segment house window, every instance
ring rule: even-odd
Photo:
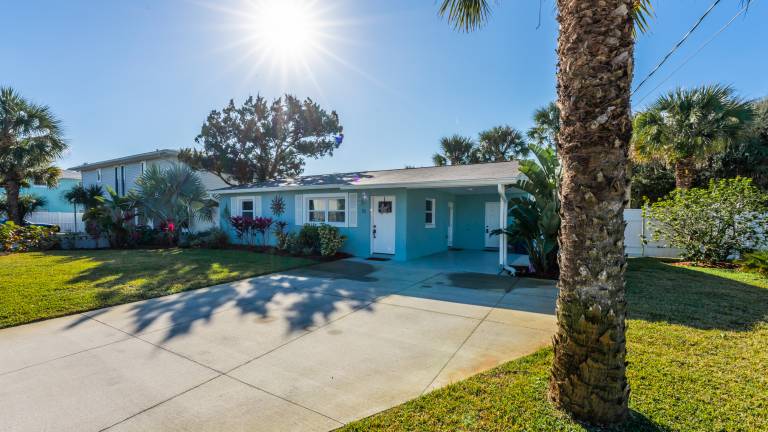
[[[101,183],[102,179],[102,171],[101,169],[97,169],[96,176],[97,174],[97,182],[100,183]]]
[[[144,161],[142,161],[140,165],[141,170],[141,174],[143,174],[145,172],[146,168],[146,162]]]
[[[425,228],[435,228],[435,209],[436,203],[435,199],[425,199]]]
[[[254,201],[251,199],[243,199],[240,203],[240,216],[253,219],[254,217]]]
[[[305,220],[310,223],[325,223],[336,226],[346,226],[347,222],[347,218],[346,211],[347,211],[346,194],[334,194],[325,196],[309,196],[305,197]]]

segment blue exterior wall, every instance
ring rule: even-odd
[[[485,248],[485,202],[499,202],[499,196],[495,194],[478,194],[476,195],[457,195],[454,213],[454,233],[453,246],[459,248],[480,250]]]
[[[261,196],[261,216],[271,217],[276,220],[288,221],[288,231],[295,232],[301,229],[301,224],[296,225],[295,216],[295,198],[297,194],[305,195],[310,194],[337,193],[357,193],[357,227],[339,227],[340,232],[347,238],[341,251],[354,255],[366,257],[370,255],[371,248],[370,229],[370,204],[374,195],[395,195],[396,232],[395,239],[395,260],[406,260],[406,234],[407,220],[406,189],[378,189],[374,191],[364,191],[367,199],[363,199],[363,190],[349,190],[327,189],[296,192],[287,192],[247,193],[223,196],[219,207],[221,228],[228,232],[232,241],[236,243],[240,242],[228,219],[233,213],[235,199],[240,197]],[[280,217],[273,215],[270,208],[272,201],[276,195],[282,196],[286,206],[286,212]],[[270,235],[270,244],[274,244],[275,239]],[[347,203],[348,210],[351,203]]]
[[[80,180],[66,178],[68,179],[60,179],[56,188],[50,188],[43,186],[33,186],[29,188],[22,188],[20,192],[22,194],[36,195],[45,198],[48,203],[37,211],[58,212],[72,212],[74,207],[63,198],[63,194],[69,190],[74,186],[80,183]]]
[[[443,192],[437,189],[428,189],[414,190],[410,189],[407,195],[408,202],[407,227],[407,260],[444,251],[448,249],[447,245],[449,216],[448,201],[454,201],[454,195]],[[427,199],[435,199],[435,226],[431,228],[426,228],[425,217],[425,205]]]
[[[288,231],[297,232],[302,226],[295,224],[295,198],[296,194],[351,193],[357,194],[357,227],[340,227],[340,232],[348,238],[341,251],[365,258],[371,253],[371,205],[373,196],[390,195],[395,196],[396,231],[395,236],[395,260],[413,259],[447,250],[449,214],[448,202],[454,202],[454,220],[453,247],[482,250],[485,246],[485,201],[498,202],[498,194],[456,195],[436,189],[396,189],[350,190],[328,189],[323,190],[253,193],[245,193],[233,195],[223,195],[220,201],[220,227],[228,232],[232,241],[236,243],[240,241],[229,223],[229,218],[234,212],[236,197],[261,196],[260,215],[288,222]],[[435,228],[427,228],[425,222],[425,203],[427,199],[436,199]],[[271,202],[276,195],[282,196],[286,207],[285,213],[279,217],[273,215],[270,209]],[[270,236],[270,244],[274,244],[274,237]],[[347,203],[348,210],[351,203]]]

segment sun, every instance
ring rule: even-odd
[[[284,67],[293,66],[308,62],[323,49],[321,45],[325,36],[321,30],[323,23],[323,19],[319,14],[318,4],[310,0],[262,0],[254,4],[250,14],[250,35],[257,55],[265,60],[278,64]]]
[[[255,17],[254,28],[254,35],[264,48],[271,51],[275,56],[296,57],[306,54],[319,36],[316,17],[313,17],[308,3],[301,1],[282,1],[272,1],[264,3],[263,10],[259,11]]]

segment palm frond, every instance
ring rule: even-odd
[[[457,30],[469,32],[481,28],[487,21],[490,15],[491,8],[488,0],[443,0],[439,8],[439,14],[448,20]]]

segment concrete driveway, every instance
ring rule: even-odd
[[[462,272],[436,265],[345,260],[27,325],[0,331],[0,431],[287,430],[329,430],[385,409],[547,345],[555,328],[554,312],[556,291],[552,282]]]

